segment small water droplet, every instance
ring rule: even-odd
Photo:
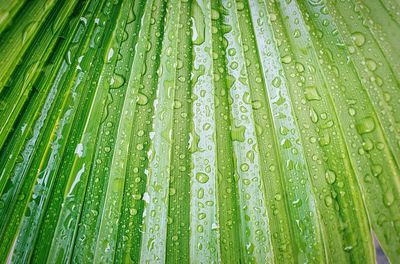
[[[384,204],[389,207],[390,206],[393,204],[394,200],[394,195],[392,190],[390,189],[385,192],[384,193]]]
[[[318,116],[314,109],[312,108],[310,108],[310,112],[309,115],[311,119],[312,122],[314,123],[318,122]]]
[[[350,116],[355,116],[356,112],[357,111],[353,108],[351,106],[348,110]]]
[[[302,204],[302,203],[301,199],[297,199],[293,201],[292,204],[295,208],[297,208],[301,206]]]

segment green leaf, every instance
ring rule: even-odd
[[[399,48],[400,6],[396,1],[325,1],[159,0],[43,1],[0,2],[0,261],[15,263],[114,263],[359,263],[375,263],[374,235],[391,263],[400,259],[400,56]]]

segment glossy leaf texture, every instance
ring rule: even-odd
[[[168,0],[37,0],[0,2],[0,263],[21,263],[375,263],[374,237],[376,237],[390,262],[397,263],[400,258],[400,3],[395,0]]]

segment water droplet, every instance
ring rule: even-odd
[[[244,142],[245,138],[245,130],[246,130],[245,126],[241,126],[237,127],[235,125],[232,129],[232,140],[235,141]]]
[[[246,157],[252,162],[254,162],[254,156],[255,158],[254,151],[251,150],[246,153]]]
[[[244,3],[242,2],[237,2],[236,5],[236,7],[238,11],[242,11],[244,8]]]
[[[295,38],[299,38],[301,36],[301,32],[297,29],[293,32],[295,33],[293,34]]]
[[[246,247],[247,254],[251,254],[249,255],[253,254],[253,253],[255,249],[255,247],[253,243],[248,243],[247,242]]]
[[[279,96],[278,100],[277,100],[273,103],[279,106],[286,102],[286,99],[283,97],[281,92],[279,92]]]
[[[287,169],[289,170],[293,170],[294,168],[294,164],[293,160],[287,160],[286,165]]]
[[[169,195],[172,196],[176,194],[176,189],[174,188],[170,188],[169,191]]]
[[[361,119],[359,123],[357,123],[356,127],[357,131],[359,134],[363,134],[368,133],[373,131],[375,127],[375,123],[373,118],[371,117],[368,117]]]
[[[143,150],[144,147],[142,143],[141,145],[140,143],[136,145],[136,149],[139,150]]]
[[[298,62],[295,64],[295,66],[297,71],[301,73],[302,71],[303,73],[305,69],[303,65],[304,64],[302,64]]]
[[[141,93],[139,93],[137,99],[137,103],[138,105],[142,105],[142,106],[147,104],[148,102],[148,97],[145,95]]]
[[[203,125],[203,129],[206,131],[210,129],[211,128],[211,124],[210,123],[206,123]]]
[[[200,219],[201,220],[206,218],[206,214],[204,213],[199,213],[198,215],[198,219]]]
[[[356,114],[356,110],[354,108],[350,107],[348,110],[350,116],[354,116]]]
[[[336,180],[336,175],[334,171],[330,170],[326,170],[325,177],[326,180],[328,184],[333,184]]]
[[[24,200],[25,196],[25,194],[21,193],[20,195],[19,193],[17,200],[20,201]]]
[[[282,63],[287,64],[289,64],[292,60],[292,59],[290,55],[286,55],[281,58]]]
[[[291,141],[287,139],[283,139],[281,143],[282,147],[286,149],[290,148],[292,145]]]
[[[365,42],[365,37],[362,33],[358,32],[354,32],[352,35],[352,39],[356,46],[357,46],[361,47]]]
[[[238,68],[238,63],[234,61],[234,63],[233,61],[230,65],[230,67],[234,70]]]
[[[375,177],[379,176],[382,172],[383,170],[382,166],[378,165],[372,165],[371,168],[372,172]]]
[[[250,185],[251,181],[248,179],[244,179],[243,182],[245,185]]]
[[[198,190],[197,196],[200,200],[201,199],[204,197],[204,190],[205,189],[201,188]]]
[[[329,195],[325,196],[325,197],[324,201],[326,206],[329,207],[332,205],[333,201],[332,197]]]
[[[125,82],[125,80],[123,76],[116,74],[115,73],[111,79],[110,86],[110,88],[115,89],[117,89],[121,87]]]
[[[366,62],[367,68],[371,71],[375,71],[377,67],[377,65],[375,61],[371,59],[367,59]]]
[[[261,108],[262,107],[262,103],[258,100],[254,100],[252,103],[252,108],[255,110],[257,110]]]
[[[312,108],[310,108],[310,112],[309,115],[311,119],[312,122],[314,123],[318,122],[318,116],[314,109]]]
[[[211,11],[211,16],[212,20],[218,20],[220,16],[219,12],[217,10],[213,9]]]
[[[182,103],[178,100],[174,100],[174,108],[177,109],[181,108],[182,107]]]
[[[272,85],[277,88],[281,85],[281,79],[279,77],[275,77],[272,81]]]
[[[321,98],[318,92],[316,87],[314,86],[307,86],[309,87],[305,87],[304,94],[305,94],[305,98],[310,101],[317,100],[321,100]]]
[[[351,246],[346,246],[344,247],[344,251],[349,252],[352,250],[353,246],[349,245]]]
[[[242,163],[240,167],[241,171],[246,172],[249,170],[249,165],[247,163],[243,163],[243,165]]]
[[[107,62],[110,62],[114,54],[114,49],[112,48],[110,48],[107,56]]]
[[[394,200],[394,195],[391,189],[390,189],[385,192],[384,193],[384,204],[389,207],[390,206],[393,204]]]
[[[292,203],[295,208],[297,208],[301,206],[302,204],[302,203],[301,199],[297,199],[292,202]]]
[[[326,133],[322,135],[319,140],[320,145],[323,146],[329,145],[330,141],[330,137],[328,133]]]
[[[130,211],[130,215],[133,216],[137,215],[138,212],[137,209],[131,208]]]
[[[199,183],[204,183],[208,182],[209,178],[208,175],[207,175],[203,173],[200,172],[196,174],[196,177],[197,181],[201,182]]]
[[[372,150],[374,146],[372,140],[370,139],[365,139],[363,143],[362,144],[364,150],[366,151],[370,151]]]

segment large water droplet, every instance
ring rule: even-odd
[[[111,79],[110,86],[110,88],[115,89],[120,88],[125,82],[125,80],[123,76],[116,74],[115,73]]]
[[[286,55],[281,58],[282,63],[287,64],[289,64],[292,60],[292,59],[290,55]]]
[[[209,178],[207,174],[203,173],[200,172],[196,174],[196,177],[197,181],[201,182],[199,183],[204,183],[208,182]]]
[[[281,85],[281,79],[279,77],[275,77],[272,81],[272,85],[277,88]]]
[[[235,141],[243,142],[245,139],[245,132],[246,128],[243,126],[235,127],[235,125],[232,129],[232,140]]]
[[[321,98],[315,86],[310,86],[306,87],[304,91],[305,97],[306,99],[310,101],[315,100],[320,100]]]
[[[355,45],[360,47],[361,46],[365,43],[365,37],[362,33],[358,32],[354,32],[352,35],[352,39],[355,44]]]
[[[360,121],[356,126],[357,131],[359,134],[363,134],[368,133],[373,131],[375,127],[375,123],[373,118],[371,117],[367,117],[360,120]]]
[[[327,182],[327,183],[332,184],[336,181],[336,176],[335,172],[331,170],[327,170],[325,174],[325,178]]]
[[[148,97],[145,95],[141,93],[139,93],[137,99],[137,104],[140,105],[146,105],[148,102]]]

